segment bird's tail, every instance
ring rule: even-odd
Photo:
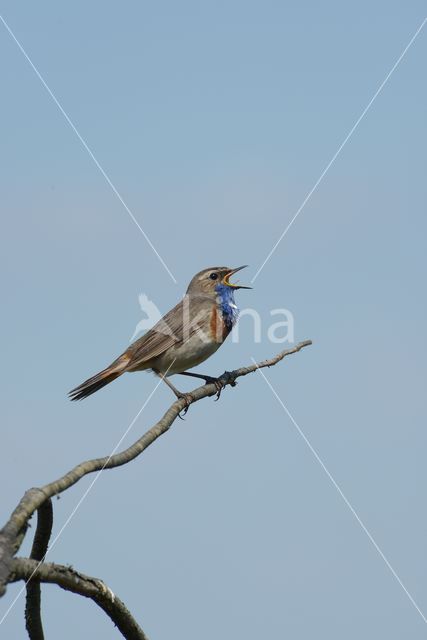
[[[70,391],[68,395],[71,401],[81,400],[94,393],[114,380],[124,372],[129,359],[129,357],[123,354],[108,367],[91,377],[75,388]]]

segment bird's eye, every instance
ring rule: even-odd
[[[218,274],[214,272],[211,272],[209,276],[211,280],[216,280],[218,278]]]

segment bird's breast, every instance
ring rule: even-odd
[[[221,342],[217,342],[209,338],[205,333],[195,332],[185,341],[172,346],[154,360],[153,367],[160,372],[167,372],[167,376],[175,373],[185,371],[198,365],[211,356],[221,346]]]

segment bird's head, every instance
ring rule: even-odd
[[[187,290],[187,294],[211,294],[216,295],[219,286],[228,287],[234,290],[243,288],[246,289],[251,289],[251,287],[241,285],[237,283],[231,283],[229,279],[231,276],[247,266],[245,265],[234,269],[227,267],[213,267],[205,269],[196,274],[191,281]]]

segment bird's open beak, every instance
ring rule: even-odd
[[[234,284],[229,281],[229,278],[236,273],[241,270],[248,266],[249,265],[244,265],[230,271],[224,276],[222,281],[224,285],[234,288],[238,289],[242,288],[247,289],[252,289],[252,287],[240,285],[241,284]]]

